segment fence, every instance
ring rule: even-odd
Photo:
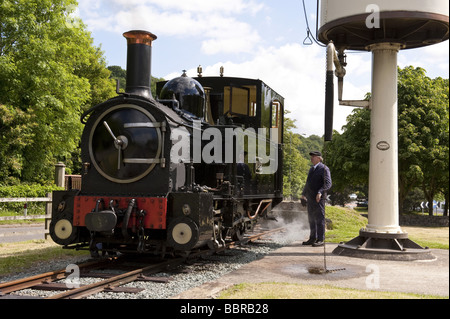
[[[0,216],[0,221],[7,220],[20,220],[41,219],[45,219],[45,231],[44,229],[45,238],[47,239],[49,232],[49,225],[51,220],[52,208],[52,194],[48,192],[47,197],[27,198],[0,198],[0,203],[14,203],[21,202],[25,203],[24,206],[23,215],[19,216]],[[55,166],[55,185],[63,187],[67,190],[74,189],[81,189],[81,175],[65,175],[65,165],[62,163],[57,163]],[[28,215],[27,212],[28,202],[46,202],[45,215]]]
[[[47,239],[49,232],[49,224],[51,220],[52,204],[52,194],[48,192],[47,197],[27,198],[0,198],[0,203],[5,203],[24,202],[24,214],[21,216],[4,216],[0,217],[0,221],[5,220],[20,220],[41,219],[45,219],[45,229],[44,231],[45,239]],[[45,215],[27,215],[27,207],[29,202],[46,202]]]

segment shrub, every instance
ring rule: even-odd
[[[50,193],[54,190],[59,190],[63,189],[54,185],[26,184],[18,184],[20,185],[8,186],[0,186],[0,198],[24,198],[47,197],[47,193]],[[0,215],[5,216],[17,214],[19,215],[23,214],[24,206],[25,202],[15,202],[13,203],[0,203]],[[46,202],[27,202],[27,214],[44,214],[45,210]]]

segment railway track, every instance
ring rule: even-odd
[[[255,241],[263,237],[283,230],[283,227],[271,230],[262,232],[245,237],[242,241],[227,243],[227,247],[213,251],[209,250],[202,250],[192,253],[187,257],[181,257],[159,261],[151,261],[147,260],[144,267],[142,261],[136,262],[131,261],[131,266],[129,259],[117,257],[103,259],[99,261],[93,261],[77,265],[80,276],[101,278],[99,281],[85,285],[79,285],[67,284],[66,280],[72,273],[62,269],[4,283],[0,283],[0,299],[5,298],[11,299],[22,298],[26,298],[29,296],[20,296],[13,293],[27,288],[41,290],[50,290],[55,291],[62,290],[62,292],[43,297],[36,297],[46,299],[80,299],[101,292],[114,292],[137,293],[139,289],[134,289],[121,286],[138,280],[145,281],[167,282],[170,279],[163,279],[149,276],[161,272],[170,268],[174,269],[187,261],[199,257],[232,248]],[[110,272],[94,272],[98,269],[125,269],[130,267],[134,269],[115,275]]]

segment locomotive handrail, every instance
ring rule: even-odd
[[[80,120],[82,124],[86,124],[87,122],[86,120],[85,122],[85,117],[94,111],[98,108],[99,108],[104,105],[108,103],[107,102],[103,102],[103,103],[98,104],[92,107],[86,111],[81,115]]]

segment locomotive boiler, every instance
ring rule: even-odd
[[[185,74],[169,81],[157,83],[157,97],[153,97],[150,89],[151,73],[151,48],[156,36],[147,31],[130,31],[123,34],[127,41],[127,75],[125,92],[90,109],[80,117],[85,126],[81,139],[82,188],[54,192],[50,235],[55,242],[67,248],[88,249],[94,254],[110,252],[182,253],[206,245],[217,247],[223,246],[228,236],[238,240],[261,218],[267,217],[273,207],[282,202],[282,166],[283,98],[260,80],[224,77],[189,77]]]

